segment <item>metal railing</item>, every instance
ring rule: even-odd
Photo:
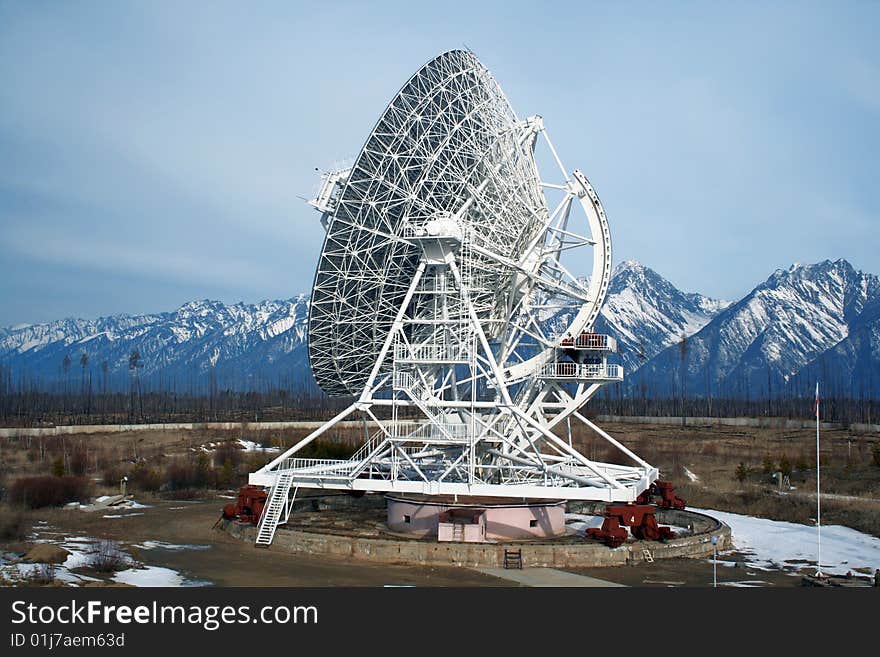
[[[369,438],[355,453],[349,460],[356,461],[361,461],[372,453],[386,437],[386,435],[381,429],[372,434]]]
[[[577,336],[576,338],[569,335],[564,336],[558,340],[559,347],[587,350],[609,351],[616,352],[617,348],[617,343],[616,339],[609,335],[584,332]]]
[[[293,458],[288,458],[283,461],[282,471],[291,471],[295,477],[313,476],[323,478],[338,478],[347,479],[351,469],[357,465],[357,461],[349,460],[315,459]]]
[[[463,423],[447,423],[437,424],[428,422],[422,423],[403,423],[395,423],[394,430],[396,439],[400,439],[424,441],[444,441],[467,442],[471,434],[471,428],[469,424]]]
[[[553,379],[618,380],[623,380],[623,369],[621,365],[604,363],[596,364],[580,364],[572,362],[545,363],[540,372],[540,377]]]
[[[428,362],[464,362],[467,360],[466,351],[463,344],[425,344],[413,345],[397,344],[395,347],[395,360],[399,361]]]

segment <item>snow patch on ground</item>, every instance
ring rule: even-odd
[[[64,563],[48,568],[43,564],[33,564],[21,562],[12,563],[18,557],[13,554],[0,554],[0,580],[10,583],[26,582],[42,570],[50,571],[54,578],[72,586],[79,586],[88,581],[101,581],[101,579],[72,571],[90,565],[94,554],[101,549],[105,541],[87,536],[75,536],[60,542],[37,539],[41,542],[57,544],[70,552]],[[188,579],[175,570],[156,566],[145,566],[132,560],[123,547],[114,545],[114,549],[118,550],[130,567],[115,573],[112,577],[114,581],[142,587],[178,586],[208,586],[210,582]],[[209,549],[210,545],[179,545],[149,540],[132,547],[143,549],[185,550],[189,549],[198,550]]]
[[[747,580],[745,581],[735,581],[719,582],[717,585],[738,588],[761,588],[770,585],[769,582],[758,580]]]
[[[116,572],[113,577],[114,581],[138,587],[194,587],[211,585],[207,582],[187,579],[177,571],[167,568],[156,566],[146,566],[141,568],[134,568]]]
[[[139,587],[179,587],[183,585],[185,580],[178,572],[167,568],[155,566],[148,566],[144,568],[128,569],[115,573],[113,577],[114,581]]]
[[[250,452],[271,452],[280,451],[280,447],[264,447],[257,443],[253,441],[239,439],[238,443],[245,451]]]
[[[211,545],[189,544],[174,544],[156,540],[146,540],[141,543],[133,545],[135,548],[148,550],[155,549],[172,551],[193,550],[203,550],[210,549]]]
[[[84,582],[101,580],[94,577],[71,571],[75,569],[89,566],[93,555],[99,548],[102,541],[96,538],[75,536],[60,542],[37,538],[34,542],[58,544],[70,553],[64,563],[48,567],[44,564],[31,564],[22,562],[14,563],[8,563],[13,555],[5,555],[0,558],[0,574],[9,582],[20,582],[29,580],[42,571],[51,574],[53,578],[72,586],[79,586]]]
[[[564,517],[566,528],[573,529],[577,534],[584,535],[588,528],[600,528],[604,521],[604,516],[599,516],[571,513],[566,513]]]
[[[191,448],[195,451],[201,451],[207,453],[214,451],[222,447],[232,447],[237,449],[241,449],[247,452],[277,452],[282,449],[279,447],[264,447],[258,443],[250,440],[239,439],[233,442],[228,441],[208,442],[196,448]]]
[[[686,467],[682,466],[683,470],[685,474],[691,482],[698,482],[700,478]]]
[[[713,510],[691,509],[719,519],[731,527],[733,544],[736,549],[753,557],[746,565],[763,570],[796,569],[805,565],[815,565],[817,548],[816,528],[791,522],[777,521]],[[843,575],[858,568],[871,570],[880,569],[880,538],[838,525],[829,525],[821,527],[821,540],[822,552],[821,569],[823,573]]]
[[[83,511],[98,511],[103,510],[112,511],[123,510],[152,508],[151,505],[142,504],[137,502],[133,499],[127,499],[116,504],[108,505],[106,501],[120,497],[117,495],[105,495],[95,498],[92,504],[83,504],[76,502],[69,503],[65,506],[71,508],[77,508]]]

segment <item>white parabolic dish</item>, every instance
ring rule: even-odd
[[[316,381],[328,394],[359,394],[387,336],[419,262],[421,248],[404,239],[404,226],[423,223],[458,212],[474,190],[480,189],[479,197],[456,219],[471,230],[475,240],[490,245],[500,255],[516,262],[546,223],[548,211],[532,151],[532,140],[523,140],[521,126],[497,82],[472,53],[454,49],[426,63],[398,92],[377,122],[338,194],[315,275],[309,317],[309,357]],[[471,252],[472,266],[483,272],[485,287],[471,297],[489,338],[496,336],[508,315],[508,293],[515,269]]]

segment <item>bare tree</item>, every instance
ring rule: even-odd
[[[81,372],[81,400],[84,412],[88,413],[87,412],[86,405],[85,382],[85,374],[86,368],[88,364],[88,357],[87,352],[83,351],[80,358]]]
[[[64,358],[62,362],[62,368],[65,375],[68,375],[71,365],[71,359],[69,354],[65,354]]]
[[[101,368],[103,377],[102,390],[102,415],[106,412],[107,400],[107,382],[109,365],[108,361],[104,359],[101,364]]]
[[[686,375],[687,369],[686,365],[688,346],[688,340],[686,335],[682,332],[679,342],[679,348],[681,365],[680,369],[681,383],[680,381],[681,399],[681,416],[682,426],[686,426],[685,392],[686,386]]]
[[[136,399],[136,390],[137,392],[137,402],[140,403],[140,390],[138,374],[138,369],[140,366],[140,356],[139,352],[136,348],[131,351],[129,359],[130,385],[130,397],[131,401],[130,408],[130,416],[134,415]]]
[[[66,353],[62,362],[62,367],[64,375],[64,400],[65,412],[68,410],[67,407],[69,391],[69,373],[71,365],[71,360],[70,355]]]
[[[639,362],[640,384],[641,400],[643,409],[642,411],[643,415],[647,415],[647,401],[645,375],[643,367],[647,359],[644,343],[641,339],[640,341],[637,355]]]

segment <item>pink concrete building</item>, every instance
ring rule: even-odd
[[[487,498],[436,496],[407,496],[387,495],[387,525],[392,531],[411,534],[421,537],[435,536],[441,541],[482,542],[486,540],[516,540],[559,536],[565,534],[565,501],[537,500],[524,501],[499,498]]]

